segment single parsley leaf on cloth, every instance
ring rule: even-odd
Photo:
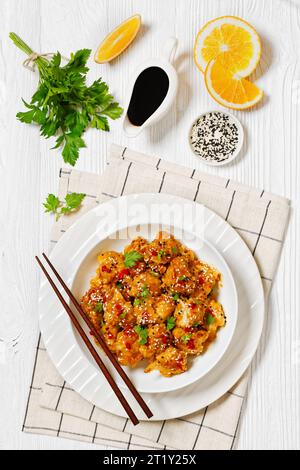
[[[175,326],[175,318],[172,316],[168,318],[167,321],[167,330],[172,330]]]
[[[125,257],[124,264],[126,268],[130,268],[135,266],[137,261],[138,261],[143,258],[141,254],[134,250],[126,253],[125,252]]]
[[[86,195],[82,193],[71,193],[66,195],[64,203],[60,202],[58,197],[52,194],[49,194],[44,203],[45,212],[51,212],[55,214],[56,222],[61,215],[70,213],[79,208],[82,202]]]
[[[91,53],[91,49],[82,49],[71,55],[70,60],[63,66],[61,53],[51,54],[52,58],[37,55],[37,57],[32,59],[33,50],[15,33],[10,33],[9,36],[17,47],[28,55],[27,63],[33,68],[36,64],[39,72],[39,84],[29,103],[23,100],[24,105],[28,110],[17,113],[17,118],[22,122],[28,124],[34,123],[40,126],[40,134],[46,138],[56,136],[56,141],[53,149],[62,148],[62,155],[65,163],[75,166],[79,155],[79,151],[86,146],[82,136],[89,126],[104,131],[110,131],[108,118],[115,120],[121,116],[123,110],[110,94],[108,85],[100,79],[95,80],[89,87],[86,83],[86,77],[89,70],[87,63]]]
[[[44,203],[43,203],[45,210],[45,212],[53,212],[55,213],[60,206],[60,202],[58,197],[53,194],[49,194]]]
[[[141,327],[140,325],[136,325],[134,328],[134,330],[139,336],[139,344],[143,345],[147,343],[148,335],[148,329],[146,328]]]

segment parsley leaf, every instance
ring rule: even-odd
[[[180,300],[179,299],[179,294],[178,293],[174,293],[173,295],[173,299],[176,301]]]
[[[180,282],[181,281],[190,280],[188,279],[190,278],[184,275],[183,275],[178,278]]]
[[[175,318],[172,316],[168,318],[167,321],[167,330],[172,330],[175,326]]]
[[[209,326],[210,325],[214,324],[215,320],[214,316],[210,313],[208,313],[206,317],[206,322]]]
[[[148,297],[149,293],[149,289],[147,285],[145,283],[142,288],[142,290],[140,294],[138,295],[144,299],[147,297]]]
[[[139,336],[139,344],[143,344],[142,345],[147,343],[148,335],[148,329],[146,328],[141,327],[140,325],[136,325],[134,328],[134,330]]]
[[[62,66],[62,55],[58,52],[50,59],[43,57],[38,57],[35,62],[39,72],[39,84],[29,103],[23,100],[24,105],[28,110],[17,113],[17,118],[22,122],[28,124],[33,123],[40,126],[40,134],[46,138],[56,136],[55,148],[62,147],[62,155],[65,162],[74,166],[78,158],[80,149],[86,146],[82,137],[87,128],[90,127],[109,132],[108,118],[115,120],[121,116],[123,110],[109,92],[108,85],[100,79],[94,81],[91,85],[87,87],[86,80],[88,71],[87,62],[91,53],[91,49],[80,49],[75,54],[71,53],[70,60]],[[33,51],[21,38],[14,33],[9,33],[10,37],[16,46],[26,54],[31,55]]]
[[[53,194],[49,194],[44,203],[43,204],[45,208],[45,212],[56,212],[60,205],[60,202],[58,197],[57,197]]]
[[[164,250],[160,250],[158,253],[158,257],[157,255],[158,261],[161,261],[161,258],[165,255],[165,251]]]
[[[136,251],[134,250],[126,253],[125,254],[125,259],[124,264],[126,268],[130,268],[135,266],[137,261],[140,261],[138,260],[142,259],[142,255]]]
[[[55,214],[56,222],[61,215],[70,213],[79,208],[86,194],[80,193],[71,193],[67,194],[63,203],[59,201],[58,197],[52,194],[49,194],[44,203],[45,212],[51,212]]]
[[[102,302],[97,302],[94,308],[94,311],[98,313],[102,313],[104,310]]]
[[[187,343],[190,338],[191,338],[192,334],[185,334],[187,335],[184,335],[181,337],[181,341],[185,342],[183,343],[185,344]]]
[[[139,298],[135,298],[133,304],[135,306],[141,305],[140,304],[141,302]]]

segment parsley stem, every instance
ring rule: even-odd
[[[29,56],[35,52],[14,32],[10,32],[9,35],[10,38],[19,49]],[[46,59],[42,57],[38,57],[35,61],[37,63],[39,70],[44,70],[48,62],[47,59]]]

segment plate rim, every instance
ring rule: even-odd
[[[172,419],[193,413],[212,403],[222,396],[234,385],[244,373],[251,361],[256,351],[261,336],[264,323],[265,299],[261,277],[256,263],[248,247],[242,238],[230,224],[212,210],[200,203],[178,196],[170,194],[150,193],[132,193],[134,194],[125,195],[115,199],[106,202],[111,203],[122,199],[151,198],[160,199],[159,203],[163,203],[163,200],[175,200],[182,204],[184,203],[202,207],[205,210],[218,219],[221,223],[226,225],[227,229],[232,233],[247,252],[253,262],[252,267],[256,272],[260,293],[261,304],[260,307],[261,312],[259,325],[256,329],[255,340],[251,342],[251,351],[235,373],[233,378],[233,372],[226,371],[226,375],[222,379],[223,386],[221,391],[215,391],[211,398],[205,402],[181,411],[171,415],[165,412],[165,415],[154,417],[152,421],[159,421],[163,419]],[[93,214],[97,212],[104,203],[87,212],[70,226],[68,230],[62,235],[58,242],[63,241],[68,238],[73,231]],[[112,409],[103,405],[96,404],[98,406],[106,411],[116,415],[126,417],[122,409]],[[59,373],[65,378],[55,360],[53,350],[46,345],[49,356]],[[74,387],[74,391],[79,393],[85,399],[90,402],[95,404],[93,398],[85,396],[88,395]],[[39,307],[39,321],[43,339],[44,334],[43,316]],[[59,243],[57,243],[51,252],[50,259],[53,257],[58,249]],[[147,402],[151,402],[151,396],[156,394],[148,394],[142,393]],[[185,389],[191,389],[201,382],[201,380],[191,385],[186,386]],[[43,282],[41,282],[39,304],[40,308],[42,301],[41,292],[43,288]],[[208,377],[213,373],[213,369],[204,377]],[[232,369],[232,360],[230,363],[230,369]],[[145,420],[143,414],[140,419]],[[216,384],[214,387],[218,388]]]

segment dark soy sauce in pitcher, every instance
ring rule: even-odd
[[[169,86],[169,79],[167,73],[162,68],[155,66],[147,68],[140,73],[135,82],[127,113],[128,118],[131,123],[136,126],[142,126],[145,121],[157,110],[164,100],[168,92]]]

